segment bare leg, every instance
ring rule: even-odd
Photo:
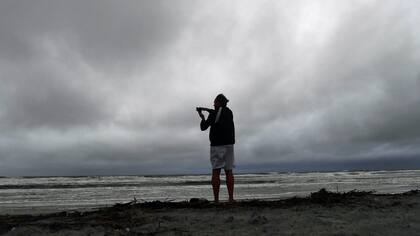
[[[226,177],[226,181],[229,197],[229,202],[233,202],[234,200],[233,196],[234,188],[234,180],[233,171],[231,170],[225,170]]]
[[[219,197],[220,181],[220,177],[221,169],[213,169],[212,176],[212,184],[214,197],[214,201],[217,202],[219,201]]]

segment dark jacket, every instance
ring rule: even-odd
[[[227,107],[222,107],[222,110],[219,119],[217,123],[215,123],[217,112],[216,110],[212,110],[209,114],[207,120],[202,120],[200,124],[201,131],[205,131],[210,126],[210,130],[209,137],[211,146],[217,146],[235,144],[235,131],[233,119],[233,114],[231,110]]]

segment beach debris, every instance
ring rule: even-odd
[[[323,204],[339,203],[353,198],[356,197],[362,197],[366,196],[371,195],[375,192],[371,191],[363,191],[353,190],[348,192],[340,193],[331,192],[327,191],[324,187],[317,192],[312,192],[309,198],[310,202],[314,203]]]
[[[275,215],[269,214],[274,210],[281,214],[287,212],[295,214],[295,218],[288,218],[287,214],[280,219],[286,219],[283,225],[294,232],[301,227],[301,216],[306,220],[318,219],[314,223],[327,227],[332,224],[340,226],[345,225],[347,221],[340,219],[335,219],[336,214],[327,214],[339,209],[346,211],[353,208],[357,209],[344,216],[351,216],[359,214],[364,217],[369,211],[376,220],[378,214],[397,212],[406,212],[419,205],[419,197],[420,189],[401,194],[374,194],[370,192],[353,190],[345,193],[328,192],[325,188],[306,197],[297,197],[275,200],[239,200],[234,205],[223,204],[214,204],[205,199],[199,198],[178,202],[163,202],[159,201],[121,204],[93,211],[80,212],[76,211],[62,212],[40,215],[6,215],[0,216],[0,235],[90,235],[101,232],[95,235],[136,235],[140,234],[155,235],[192,235],[190,225],[197,225],[204,220],[212,230],[222,223],[226,223],[230,229],[239,229],[238,225],[248,225],[259,230],[270,229],[279,225]],[[397,223],[405,219],[405,214],[395,216]],[[412,228],[416,226],[408,224],[401,227]],[[205,209],[202,211],[188,211],[188,209]],[[255,235],[269,234],[258,231]],[[218,221],[210,220],[213,214]],[[338,208],[328,209],[330,205]],[[202,217],[202,213],[207,214],[206,218]],[[304,216],[310,213],[313,217]],[[68,232],[75,232],[80,234],[72,234]],[[179,208],[186,209],[178,212]],[[324,207],[319,207],[319,203]]]
[[[191,198],[189,201],[190,204],[206,204],[210,202],[206,199],[204,198]]]
[[[420,194],[420,190],[418,189],[414,189],[416,190],[411,190],[407,192],[401,194],[404,195],[413,195]]]
[[[402,202],[400,201],[393,201],[390,205],[390,206],[394,206],[393,207],[402,205]]]

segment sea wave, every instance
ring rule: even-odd
[[[209,185],[211,180],[207,180],[205,181],[195,181],[173,182],[163,182],[159,183],[155,182],[144,183],[95,183],[73,184],[23,184],[25,185],[19,184],[8,184],[0,185],[0,189],[59,189],[82,188],[99,188],[110,187],[114,188],[133,187],[139,187],[162,186],[190,186]],[[258,184],[277,183],[280,181],[270,180],[238,180],[234,183],[239,184]],[[224,182],[222,179],[222,183]]]

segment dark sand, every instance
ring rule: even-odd
[[[193,199],[189,202],[153,202],[118,204],[112,207],[86,212],[64,212],[40,215],[6,215],[0,216],[0,234],[11,235],[420,235],[420,190],[415,190],[401,194],[378,194],[354,191],[346,193],[334,193],[321,190],[305,198],[293,198],[280,200],[266,201],[253,200],[241,201],[232,204],[224,203],[215,204],[202,199]]]

